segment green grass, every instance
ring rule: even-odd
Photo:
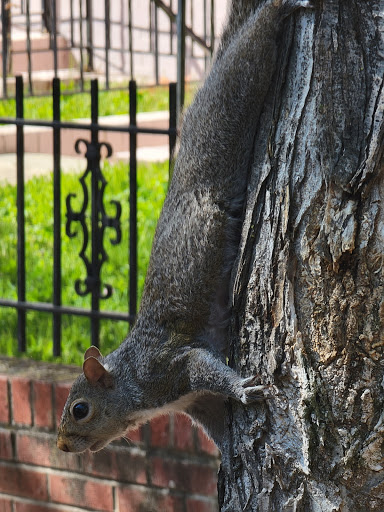
[[[51,302],[53,283],[53,198],[52,175],[33,178],[25,184],[27,301]],[[122,205],[122,243],[114,247],[109,241],[115,234],[109,227],[105,233],[105,246],[109,259],[104,265],[102,271],[102,282],[112,284],[114,291],[112,297],[101,304],[102,309],[127,312],[128,270],[128,227],[129,205],[128,166],[122,163],[111,166],[105,162],[103,172],[108,184],[105,190],[104,202],[108,214],[114,215],[114,207],[109,200],[119,200]],[[167,188],[168,163],[138,165],[138,273],[139,295],[143,286],[154,231]],[[65,233],[65,198],[71,191],[78,195],[72,202],[72,208],[78,211],[81,203],[82,191],[77,174],[62,174],[62,293],[63,305],[90,308],[90,297],[79,297],[74,290],[74,283],[76,279],[85,277],[85,266],[78,256],[82,243],[81,229],[77,222],[72,225],[78,232],[78,236],[70,240]],[[16,186],[0,184],[0,297],[17,300],[17,253]],[[50,313],[27,312],[27,357],[52,361],[52,322]],[[63,354],[59,361],[67,363],[80,363],[84,351],[90,341],[89,319],[72,316],[63,316],[62,337]],[[0,308],[0,354],[11,355],[20,355],[17,350],[17,313],[11,308]],[[128,327],[125,322],[102,320],[101,325],[101,350],[107,353],[117,347],[126,335]]]
[[[89,118],[91,109],[90,94],[88,92],[61,96],[61,120],[65,121],[82,118]],[[169,110],[168,93],[168,87],[162,86],[154,88],[144,88],[138,90],[137,99],[137,112],[143,112],[165,110]],[[129,109],[129,97],[128,90],[116,90],[114,91],[103,91],[99,92],[99,116],[128,114]],[[47,120],[52,119],[53,114],[52,107],[52,97],[35,97],[25,98],[24,103],[24,117],[27,119],[38,120]],[[8,99],[6,100],[0,100],[0,117],[16,117],[16,104],[14,99]],[[193,84],[187,87],[186,102],[189,103],[196,88]]]

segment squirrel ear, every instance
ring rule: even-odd
[[[97,359],[99,359],[103,356],[102,355],[97,347],[93,346],[91,346],[85,351],[84,356],[84,361],[89,357],[93,357]]]
[[[114,384],[114,381],[112,376],[99,361],[99,360],[92,356],[90,356],[84,361],[83,366],[83,371],[85,376],[89,383],[93,386],[99,384],[106,388],[112,388]]]

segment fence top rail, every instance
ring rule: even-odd
[[[102,131],[120,132],[136,134],[173,135],[176,133],[176,129],[171,127],[166,129],[140,127],[136,125],[129,124],[126,126],[120,126],[96,123],[89,122],[91,123],[57,121],[33,120],[15,117],[16,118],[0,117],[0,124],[8,125],[23,126],[48,127],[49,128],[72,129],[88,130],[97,132]]]

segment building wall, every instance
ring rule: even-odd
[[[79,512],[84,510],[114,512],[217,512],[216,477],[218,465],[218,451],[212,442],[184,416],[166,416],[159,418],[129,434],[129,444],[124,441],[115,442],[96,454],[70,454],[59,451],[55,444],[57,426],[71,383],[78,373],[77,368],[59,365],[4,358],[0,358],[0,512]]]

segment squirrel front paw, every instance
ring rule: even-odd
[[[240,401],[245,404],[249,404],[253,402],[265,400],[268,396],[268,391],[269,393],[272,387],[271,385],[257,385],[256,383],[258,379],[255,375],[241,380],[241,385],[242,389],[240,393]]]

